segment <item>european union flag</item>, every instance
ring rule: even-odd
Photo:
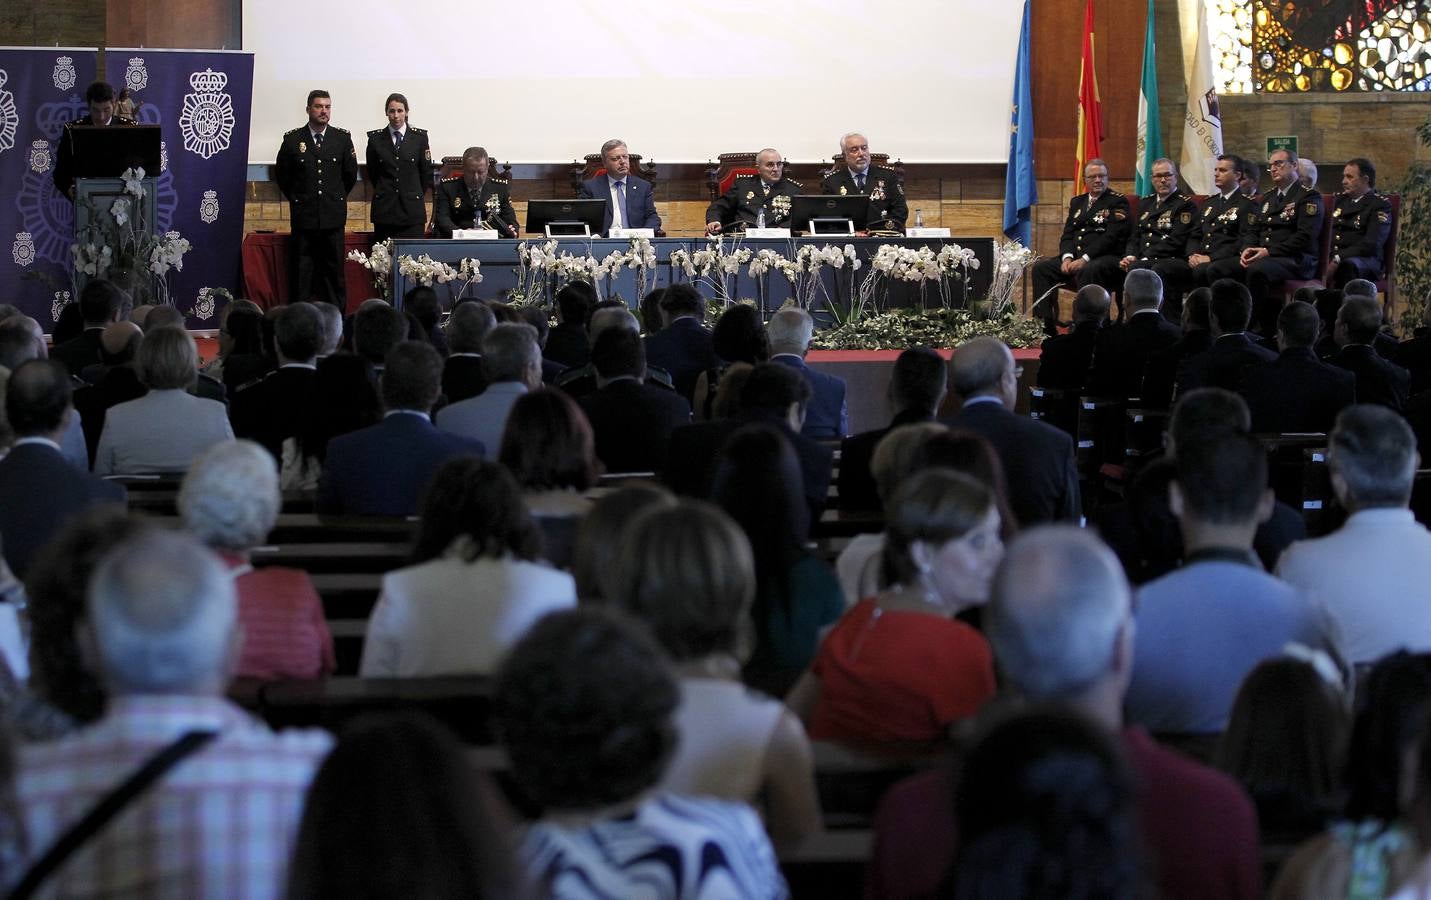
[[[1013,93],[1008,163],[1007,168],[1003,227],[1005,235],[1027,247],[1031,242],[1031,225],[1032,207],[1038,200],[1034,169],[1033,150],[1034,132],[1030,82],[1029,48],[1030,34],[1030,0],[1024,0],[1023,13]]]

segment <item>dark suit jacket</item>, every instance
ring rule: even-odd
[[[648,366],[658,367],[668,372],[677,391],[690,403],[696,381],[701,372],[717,367],[718,361],[712,347],[712,332],[701,324],[696,317],[684,317],[676,320],[667,327],[644,339]]]
[[[298,436],[305,430],[317,412],[318,372],[314,369],[298,366],[280,367],[262,379],[245,385],[234,393],[230,409],[230,418],[236,437],[254,440],[264,445],[277,460],[282,460],[282,446],[285,439]]]
[[[408,124],[401,148],[395,148],[390,127],[385,127],[367,132],[366,160],[367,176],[373,192],[370,207],[371,219],[375,224],[395,226],[424,224],[428,219],[423,195],[433,184],[433,164],[427,131]]]
[[[1134,314],[1124,322],[1107,327],[1097,338],[1087,384],[1089,393],[1099,396],[1129,398],[1143,396],[1143,385],[1148,359],[1154,354],[1168,349],[1178,342],[1181,334],[1178,326],[1164,318],[1160,312],[1151,311]]]
[[[812,395],[806,410],[806,418],[800,434],[813,439],[822,440],[843,438],[848,432],[848,411],[846,401],[846,386],[843,379],[810,368],[802,358],[786,354],[771,356],[770,361],[788,366],[799,371],[811,387]]]
[[[330,124],[326,130],[322,147],[315,146],[311,132],[306,124],[285,134],[275,162],[275,180],[290,205],[291,228],[309,230],[342,228],[347,218],[347,196],[357,181],[358,167],[355,149],[350,135],[346,130]]]
[[[676,492],[688,496],[703,498],[709,497],[719,451],[726,439],[743,425],[753,422],[764,422],[777,426],[791,443],[801,467],[804,492],[812,523],[817,522],[826,505],[834,452],[828,447],[796,433],[776,414],[755,410],[749,410],[733,418],[698,423],[677,428],[672,432],[663,480]]]
[[[908,217],[907,201],[894,169],[871,164],[866,173],[864,193],[870,196],[866,228],[872,230],[903,230]],[[824,178],[821,183],[821,193],[829,195],[849,195],[861,193],[847,166],[840,164],[834,173]],[[794,223],[798,229],[806,226],[802,223]]]
[[[1276,353],[1256,343],[1245,333],[1223,335],[1213,340],[1207,351],[1185,360],[1179,370],[1177,377],[1176,397],[1196,388],[1213,386],[1236,392],[1249,369],[1258,364],[1275,360]]]
[[[1184,333],[1173,346],[1148,357],[1144,375],[1141,401],[1146,409],[1166,409],[1171,406],[1177,375],[1184,361],[1206,351],[1211,346],[1211,333],[1204,328]]]
[[[865,432],[845,438],[841,444],[840,461],[837,492],[840,508],[844,510],[874,510],[882,508],[870,466],[873,452],[881,440],[893,430],[903,425],[931,421],[933,417],[917,411],[903,411],[894,416],[889,426]]]
[[[479,216],[490,224],[494,205],[497,218],[512,230],[511,236],[517,235],[518,221],[510,200],[510,186],[507,180],[490,176],[485,179],[476,199],[476,207],[462,175],[441,179],[434,192],[433,209],[433,232],[436,237],[451,238],[454,230],[474,228]]]
[[[579,368],[588,364],[590,358],[588,333],[580,323],[562,322],[550,329],[545,347],[543,349],[543,356],[567,368]]]
[[[1020,526],[1025,527],[1049,521],[1078,521],[1082,513],[1078,478],[1072,437],[1048,424],[1009,412],[1000,402],[981,401],[966,406],[954,415],[943,420],[949,427],[966,429],[982,436],[989,441],[1002,462],[1009,488],[1009,502]]]
[[[108,368],[95,384],[82,387],[73,393],[73,405],[80,418],[90,459],[92,463],[102,431],[107,410],[115,405],[144,396],[148,389],[141,383],[133,366],[125,365]]]
[[[691,407],[685,400],[671,391],[630,380],[623,380],[606,385],[579,401],[594,432],[596,454],[608,472],[658,472],[664,471],[671,432],[691,422]]]
[[[101,503],[125,503],[128,495],[122,486],[77,469],[52,447],[29,443],[16,446],[0,461],[0,548],[15,575],[23,579],[38,552],[72,517],[93,505]]]
[[[85,368],[100,361],[101,336],[104,327],[87,327],[81,334],[49,350],[49,357],[63,363],[71,375],[78,377]]]
[[[407,413],[396,413],[369,427],[333,438],[329,441],[316,503],[319,512],[398,516],[412,515],[417,512],[422,493],[441,464],[455,457],[466,455],[484,456],[485,450],[480,441],[440,431],[425,418]]]
[[[1356,403],[1374,403],[1386,406],[1399,412],[1405,408],[1408,399],[1410,376],[1408,371],[1384,358],[1368,345],[1348,345],[1326,362],[1332,365],[1351,372],[1355,377]]]
[[[1094,351],[1095,342],[1104,326],[1102,322],[1077,322],[1069,332],[1048,337],[1042,342],[1039,365],[1036,374],[1036,384],[1042,387],[1079,390],[1083,388],[1087,381]]]
[[[626,176],[626,227],[661,229],[661,220],[655,208],[653,192],[650,183],[632,174]],[[602,229],[603,236],[610,230],[613,218],[610,206],[610,182],[605,174],[582,183],[577,197],[607,200],[608,204],[604,214]]]
[[[1252,431],[1262,433],[1330,432],[1337,414],[1345,407],[1355,402],[1355,378],[1351,373],[1319,361],[1310,348],[1287,348],[1273,361],[1254,366],[1247,371],[1239,391],[1247,402],[1251,415]]]
[[[488,382],[484,373],[481,356],[453,356],[446,358],[442,379],[443,392],[448,403],[455,403],[480,394],[486,387]]]

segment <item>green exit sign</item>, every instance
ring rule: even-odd
[[[1279,150],[1284,150],[1294,155],[1298,155],[1298,138],[1295,134],[1285,136],[1267,136],[1266,141],[1267,154],[1270,159],[1271,154]]]

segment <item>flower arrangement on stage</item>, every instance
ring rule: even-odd
[[[869,314],[860,319],[816,332],[811,348],[830,350],[901,350],[915,346],[953,347],[979,336],[993,336],[1016,348],[1037,347],[1044,338],[1041,322],[1018,315],[1011,307],[996,315],[982,316],[970,309],[900,309]]]
[[[712,292],[717,305],[722,308],[735,302],[733,291],[732,279],[738,275],[741,267],[753,263],[754,254],[750,249],[740,247],[737,237],[728,248],[722,235],[714,235],[709,238],[706,248],[691,253],[682,247],[672,251],[670,261],[673,270],[679,272],[691,281],[708,286]]]
[[[400,274],[425,286],[431,286],[435,283],[449,285],[452,303],[461,299],[468,289],[483,280],[480,270],[480,261],[470,258],[461,259],[457,268],[444,262],[432,259],[429,255],[424,254],[415,258],[406,254],[398,258],[398,269]]]
[[[347,259],[358,263],[371,274],[373,285],[379,296],[390,301],[392,260],[392,240],[388,239],[374,245],[370,255],[359,250],[349,251]]]
[[[552,239],[536,246],[523,242],[517,246],[518,269],[518,286],[513,292],[514,302],[547,304],[551,287],[557,289],[572,281],[604,282],[605,295],[612,296],[612,278],[623,269],[636,270],[638,296],[645,294],[650,277],[657,264],[655,249],[649,238],[635,237],[630,239],[627,249],[613,251],[599,262],[592,254],[589,242],[585,254],[558,253],[558,240]]]
[[[986,299],[989,316],[1001,315],[1012,309],[1014,294],[1022,278],[1024,271],[1039,258],[1028,248],[1016,241],[995,244],[991,283]]]
[[[184,257],[192,245],[175,230],[157,236],[143,213],[145,171],[141,168],[129,168],[123,173],[124,195],[116,198],[103,213],[86,198],[89,224],[79,233],[71,249],[75,264],[75,275],[108,278],[129,292],[137,305],[151,302],[170,305],[168,274],[171,270],[182,271]]]

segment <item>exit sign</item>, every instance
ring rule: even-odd
[[[1294,155],[1298,155],[1298,138],[1295,134],[1286,136],[1267,136],[1266,141],[1267,154],[1270,159],[1271,154],[1280,150],[1286,151]]]

